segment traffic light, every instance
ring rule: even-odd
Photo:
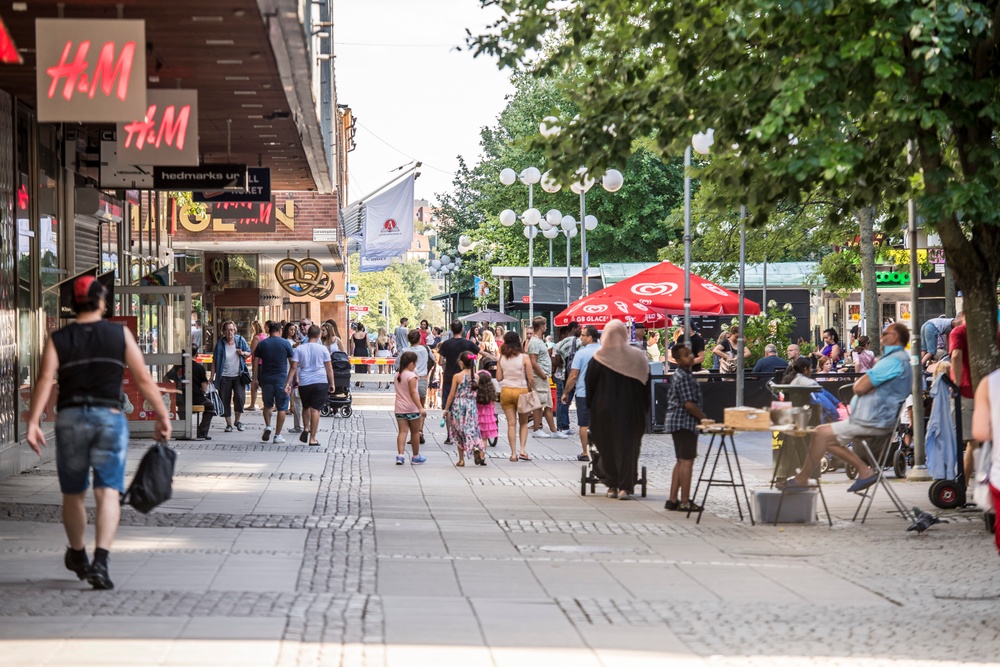
[[[383,316],[384,317],[388,318],[389,313],[388,306],[388,301],[382,300],[379,305],[380,311]]]

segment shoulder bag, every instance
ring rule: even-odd
[[[522,394],[518,397],[517,410],[519,414],[524,414],[533,412],[542,408],[541,402],[533,388],[533,383],[526,370],[525,375],[528,389],[526,393]]]

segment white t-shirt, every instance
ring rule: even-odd
[[[224,366],[222,372],[222,377],[236,377],[240,375],[240,367],[239,358],[236,352],[235,341],[232,345],[224,344],[225,352],[225,357]]]
[[[326,384],[328,381],[324,364],[330,361],[330,352],[324,345],[317,343],[305,343],[296,348],[293,353],[293,359],[298,365],[299,386],[305,386],[319,384]]]
[[[416,354],[417,359],[414,371],[417,376],[422,378],[427,376],[429,371],[428,364],[429,355],[426,347],[422,345],[418,345],[407,348],[407,350]]]
[[[911,422],[908,409],[913,407],[913,397],[912,392],[906,399],[902,406],[901,410],[900,417],[901,424],[906,425],[910,425]]]

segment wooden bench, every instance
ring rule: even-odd
[[[196,439],[200,428],[201,416],[205,411],[205,405],[193,405],[191,409],[193,413],[198,415],[196,420],[195,429],[195,437]]]

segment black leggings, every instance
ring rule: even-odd
[[[232,416],[232,411],[237,414],[236,420],[239,422],[244,409],[245,393],[245,387],[240,381],[239,376],[232,377],[222,376],[219,391],[223,403],[225,407],[225,412],[224,417],[228,418]]]

